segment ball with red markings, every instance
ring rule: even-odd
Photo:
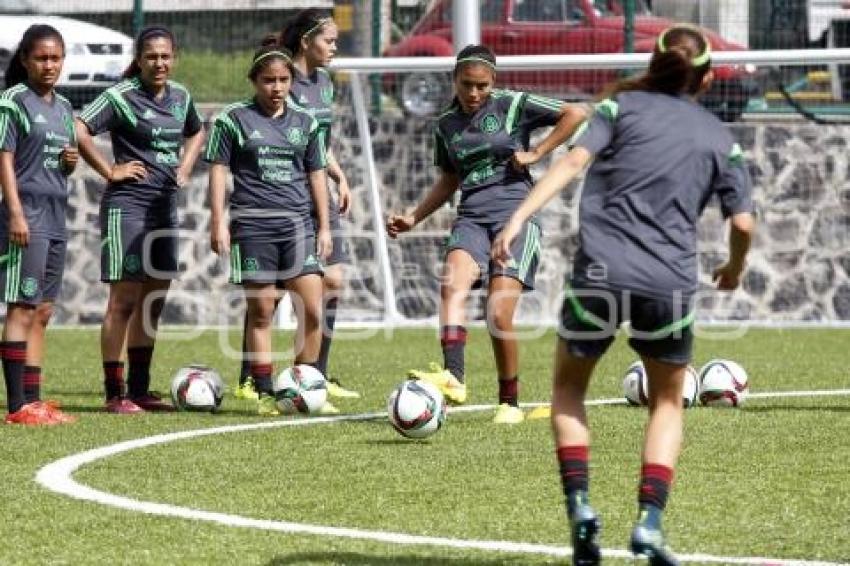
[[[224,384],[222,379],[216,371],[206,366],[200,365],[191,365],[179,369],[172,380],[171,389],[171,394],[174,406],[181,410],[212,412],[217,411],[221,404],[224,391]]]
[[[638,360],[628,368],[623,379],[623,394],[629,404],[635,406],[647,406],[649,401],[649,390],[647,374],[642,361]],[[687,366],[683,388],[683,404],[684,408],[692,407],[697,402],[698,384],[698,376],[696,371],[692,366]]]
[[[442,426],[446,417],[446,403],[442,394],[436,386],[426,382],[414,380],[409,380],[400,384],[393,390],[388,399],[387,409],[390,422],[397,432],[406,437],[419,439],[434,435]]]
[[[327,401],[327,386],[325,378],[320,371],[311,366],[302,364],[285,369],[276,376],[273,383],[273,391],[277,406],[283,414],[317,414]]]
[[[699,395],[700,401],[703,405],[719,407],[739,407],[745,402],[749,392],[749,381],[748,376],[744,368],[734,361],[721,359],[716,359],[710,361],[703,366],[700,372],[700,391]]]

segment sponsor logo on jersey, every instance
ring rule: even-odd
[[[307,104],[309,103],[309,99],[308,98],[305,94],[301,94],[298,100],[298,103],[304,105],[302,104]]]
[[[32,120],[36,123],[47,123],[47,121],[45,117],[40,113]]]
[[[327,105],[330,105],[333,101],[333,89],[330,87],[325,87],[321,89],[320,93],[322,101]]]
[[[249,137],[251,139],[263,139],[263,137],[262,133],[255,129],[252,132]]]
[[[146,120],[150,120],[156,117],[156,113],[154,112],[149,108],[146,108],[142,115],[142,118]]]
[[[495,114],[489,114],[481,120],[479,125],[480,129],[484,133],[489,134],[493,134],[497,132],[501,127],[501,123],[499,119]]]
[[[459,143],[462,139],[462,136],[460,132],[455,132],[457,133],[453,134],[450,140],[450,143],[453,144]]]

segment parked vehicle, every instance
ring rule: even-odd
[[[499,55],[619,53],[624,49],[624,25],[623,6],[619,0],[481,0],[481,40]],[[581,99],[593,96],[618,77],[617,70],[589,70],[539,71],[506,71],[499,74],[499,84],[506,87],[543,93],[565,99]],[[454,52],[452,43],[451,0],[437,0],[419,21],[406,38],[386,51],[385,56],[451,56]],[[410,114],[421,116],[435,114],[447,101],[447,93],[451,92],[450,77],[444,74],[413,72],[403,76],[388,77],[387,81],[393,89],[401,107]],[[741,115],[749,99],[757,91],[752,69],[726,66],[715,68],[715,85],[703,100],[704,104],[726,120],[735,120]],[[638,52],[651,52],[658,34],[674,22],[653,16],[642,0],[636,0],[636,13],[634,29],[634,49]],[[725,40],[713,31],[704,29],[704,33],[715,51],[726,50],[746,50],[743,46]]]
[[[133,55],[133,40],[129,36],[111,29],[68,18],[35,14],[10,15],[0,15],[0,81],[0,88],[4,88],[2,76],[25,30],[33,24],[48,24],[57,29],[63,36],[66,46],[66,57],[56,89],[78,107],[93,100],[100,92],[120,79],[120,75],[130,62]]]

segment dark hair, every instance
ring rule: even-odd
[[[301,49],[301,39],[305,37],[309,40],[319,34],[326,24],[333,21],[331,16],[326,12],[317,8],[309,8],[301,11],[293,18],[286,23],[280,35],[280,40],[281,46],[289,50],[293,55],[297,55]]]
[[[471,44],[462,49],[458,54],[456,58],[456,63],[453,72],[454,77],[467,65],[476,64],[483,64],[489,67],[495,74],[496,66],[496,57],[492,50],[483,45],[475,45]]]
[[[673,95],[687,94],[694,95],[701,89],[703,79],[711,67],[710,54],[710,45],[698,28],[685,24],[676,24],[661,33],[656,43],[647,71],[639,77],[621,80],[607,89],[602,97],[608,97],[620,92],[638,90],[657,92]]]
[[[65,51],[65,46],[63,37],[54,27],[44,24],[33,24],[24,33],[12,57],[6,70],[4,80],[6,89],[23,82],[27,79],[27,72],[22,60],[29,56],[35,47],[36,43],[43,40],[51,38],[57,39],[62,46],[63,55]]]
[[[287,48],[280,46],[278,34],[269,34],[263,38],[260,48],[256,50],[253,56],[251,65],[248,76],[253,82],[256,79],[260,72],[270,64],[275,61],[283,61],[288,69],[291,75],[295,76],[295,71],[292,60],[292,54]]]
[[[173,34],[167,27],[160,25],[151,25],[146,27],[141,30],[135,39],[134,44],[134,54],[133,59],[129,65],[122,74],[123,79],[140,76],[141,70],[138,61],[142,54],[146,42],[158,38],[165,38],[169,40],[172,46],[172,50],[177,51],[177,45]]]

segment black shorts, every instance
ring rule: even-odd
[[[103,244],[101,250],[101,281],[106,282],[132,281],[141,282],[148,278],[163,279],[173,279],[178,277],[178,235],[176,210],[160,207],[157,214],[142,214],[134,210],[106,204],[101,209],[101,232]]]
[[[3,302],[10,304],[25,304],[34,306],[44,302],[54,302],[59,295],[63,276],[67,244],[65,240],[52,239],[31,234],[27,248],[9,242],[5,237],[0,243],[2,250],[0,257],[0,289],[3,289]]]
[[[231,268],[230,281],[235,284],[255,283],[260,284],[281,284],[304,275],[316,274],[323,275],[322,262],[316,253],[316,240],[312,238],[272,242],[262,242],[247,240],[232,243],[230,252]]]
[[[481,278],[476,286],[495,276],[505,276],[518,280],[526,291],[534,288],[535,275],[538,267],[541,245],[541,229],[535,221],[526,222],[522,230],[511,245],[512,258],[505,267],[491,260],[490,254],[493,241],[505,226],[504,222],[492,223],[483,223],[459,216],[454,223],[446,247],[446,253],[459,249],[466,251],[473,259],[479,267]]]
[[[569,352],[576,357],[593,358],[603,355],[613,341],[621,322],[630,321],[629,344],[639,355],[674,365],[687,365],[692,358],[694,313],[690,299],[678,297],[667,299],[637,295],[628,291],[567,287],[561,314],[561,324],[558,329],[559,336],[566,341]]]

